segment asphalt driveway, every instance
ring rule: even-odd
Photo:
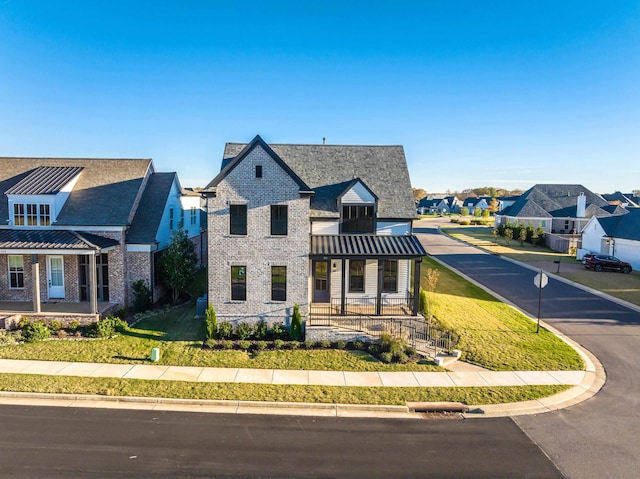
[[[636,477],[640,468],[640,442],[636,439],[640,424],[640,313],[602,297],[557,280],[551,279],[543,291],[541,316],[543,320],[582,345],[599,359],[607,372],[607,383],[594,398],[567,409],[539,415],[518,417],[514,420],[543,450],[566,476],[579,478]],[[536,317],[538,305],[538,291],[533,282],[535,271],[451,239],[437,232],[433,221],[415,223],[414,230],[428,253],[514,303],[517,307]]]

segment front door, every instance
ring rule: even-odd
[[[329,261],[313,261],[313,280],[314,284],[313,295],[313,302],[318,303],[328,303],[330,299],[329,278]]]
[[[64,275],[63,256],[48,256],[47,261],[48,296],[49,299],[64,298],[65,296],[64,281]]]

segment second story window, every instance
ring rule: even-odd
[[[14,204],[14,225],[17,226],[24,226],[25,224],[25,205],[23,204]]]
[[[288,205],[271,205],[271,235],[281,235],[283,236],[288,234]]]
[[[174,210],[175,209],[171,208],[169,210],[169,226],[170,230],[173,230],[174,222]]]
[[[50,226],[50,205],[46,204],[42,204],[40,205],[39,206],[39,216],[40,226]]]
[[[247,205],[230,205],[230,229],[229,231],[231,235],[247,235]]]
[[[263,176],[263,169],[262,165],[256,165],[255,168],[255,177],[258,178],[262,178]]]
[[[349,205],[342,208],[341,229],[341,233],[374,233],[374,206]]]
[[[193,205],[190,209],[190,223],[191,225],[195,225],[197,222],[197,208],[194,206]]]
[[[27,225],[30,226],[37,226],[38,224],[38,205],[34,204],[28,204],[26,205],[27,209]]]

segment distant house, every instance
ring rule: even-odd
[[[463,203],[463,207],[466,207],[471,215],[474,215],[477,209],[483,211],[488,208],[491,201],[491,197],[467,197]]]
[[[133,300],[132,283],[142,278],[152,290],[156,298],[160,293],[156,274],[158,253],[167,246],[172,232],[183,226],[187,226],[190,236],[200,236],[200,213],[196,215],[196,225],[184,220],[181,189],[176,173],[156,173],[151,159],[92,159],[0,158],[0,272],[4,270],[5,274],[0,274],[0,312],[30,311],[29,315],[79,313],[94,319],[117,308],[130,306]]]
[[[640,205],[638,202],[638,198],[631,194],[624,194],[618,191],[612,194],[603,194],[602,197],[611,205],[619,205],[625,208],[636,208],[640,207]]]
[[[417,208],[419,214],[444,214],[459,213],[462,202],[455,196],[448,195],[450,196],[438,197],[429,196],[422,199],[418,204]]]
[[[412,232],[412,220],[417,216],[402,146],[365,146],[268,144],[257,135],[250,143],[226,143],[221,171],[202,192],[207,198],[208,231],[208,298],[221,320],[255,322],[262,319],[268,322],[286,321],[296,303],[302,315],[309,318],[316,311],[355,318],[356,311],[366,311],[368,316],[388,316],[390,307],[398,314],[417,314],[418,298],[410,293],[419,289],[420,266],[424,250]]]
[[[631,264],[634,270],[640,270],[640,209],[630,209],[627,214],[604,217],[592,217],[582,231],[582,249],[578,257],[587,252],[597,253],[615,256]]]
[[[512,204],[495,215],[495,226],[517,223],[539,227],[545,232],[545,243],[556,251],[567,252],[573,247],[579,247],[577,240],[579,234],[591,217],[605,217],[623,213],[627,210],[619,206],[612,206],[601,196],[594,193],[581,185],[553,184],[538,184],[526,191]]]

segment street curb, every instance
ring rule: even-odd
[[[200,400],[192,399],[89,395],[52,393],[0,392],[0,404],[6,405],[101,408],[169,411],[236,414],[257,414],[344,417],[395,418],[417,419],[423,417],[411,411],[408,406],[386,405],[306,403],[223,400]]]

